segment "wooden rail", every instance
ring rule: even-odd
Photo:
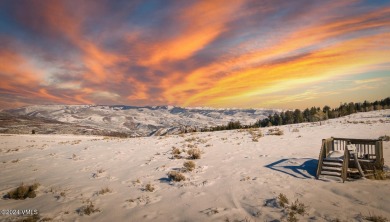
[[[344,182],[347,178],[347,177],[349,162],[350,153],[349,153],[348,149],[346,149],[344,150],[343,165],[342,170],[341,177],[343,181],[343,184]]]
[[[380,153],[374,148],[376,148],[376,144],[379,140],[368,140],[358,139],[338,138],[333,138],[333,143],[336,151],[337,150],[343,151],[346,145],[350,142],[350,143],[355,145],[357,149],[357,157],[363,159],[376,159],[376,153]]]
[[[323,163],[323,161],[324,157],[325,159],[324,154],[326,157],[325,144],[326,139],[323,139],[322,142],[322,144],[319,156],[318,162],[316,175],[316,179],[318,179],[320,175]]]
[[[344,151],[348,143],[354,144],[356,147],[356,153],[358,160],[365,161],[363,160],[375,162],[374,163],[378,166],[382,166],[382,168],[384,164],[383,153],[383,143],[381,140],[367,139],[342,138],[336,138],[332,137],[333,141],[333,151],[337,150]]]
[[[329,153],[333,148],[332,147],[333,139],[331,138],[327,138],[329,139],[323,139],[322,142],[321,150],[320,151],[318,163],[316,177],[318,179],[320,175],[323,163],[323,159],[326,158]]]

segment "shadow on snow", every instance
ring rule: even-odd
[[[273,170],[287,174],[296,178],[304,179],[308,179],[315,178],[318,161],[317,159],[307,158],[288,158],[290,159],[285,158],[264,166],[266,167],[272,170]]]

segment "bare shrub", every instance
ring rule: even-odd
[[[184,181],[186,180],[185,176],[179,172],[175,171],[170,171],[168,174],[168,178],[172,180],[177,182]]]
[[[144,190],[147,191],[152,192],[156,189],[155,188],[151,183],[150,183],[146,184],[146,185]]]
[[[198,138],[197,142],[201,144],[203,144],[209,141],[205,139]]]
[[[87,201],[87,205],[81,207],[76,211],[80,214],[78,215],[89,215],[93,213],[100,212],[100,209],[95,207],[93,203],[91,202],[93,201]]]
[[[385,136],[381,136],[377,139],[384,141],[390,141],[390,136],[384,135]]]
[[[187,142],[191,142],[196,141],[197,138],[195,137],[191,137],[184,140]]]
[[[289,201],[285,194],[280,193],[278,197],[278,202],[281,207],[284,207],[288,205],[289,203]]]
[[[296,218],[296,213],[294,211],[290,211],[288,214],[287,221],[290,222],[298,222],[299,221],[297,217]]]
[[[66,193],[67,192],[64,191],[60,192],[60,196],[63,197],[67,196],[66,195]]]
[[[173,158],[177,159],[181,159],[180,153],[181,155],[181,150],[179,148],[173,147],[172,152],[172,154]]]
[[[282,193],[281,192],[277,198],[270,199],[266,201],[264,205],[267,206],[275,207],[279,207],[283,208],[284,213],[287,218],[285,219],[289,222],[295,222],[299,221],[297,217],[297,213],[298,214],[303,216],[307,211],[307,206],[306,206],[302,203],[298,201],[298,199],[294,202],[290,204],[288,198]]]
[[[74,145],[79,144],[81,141],[82,140],[75,140],[73,141],[69,144]]]
[[[299,202],[298,199],[293,203],[292,203],[290,207],[291,211],[295,212],[301,215],[304,215],[306,211],[306,207],[307,208],[304,204]]]
[[[277,131],[273,134],[276,135],[280,135],[278,136],[284,135],[284,134],[283,130],[278,130],[280,131]]]
[[[371,213],[369,213],[369,216],[363,216],[363,220],[364,219],[368,221],[377,222],[387,222],[388,220],[388,219],[382,216],[378,215],[371,215]]]
[[[251,220],[247,217],[243,218],[245,219],[238,219],[230,220],[229,218],[225,218],[225,220],[223,221],[228,222],[251,222]]]
[[[374,171],[374,175],[373,175],[375,180],[385,180],[390,178],[385,171],[381,170],[376,170]]]
[[[187,147],[190,148],[195,148],[197,146],[193,144],[188,144]]]
[[[295,128],[291,131],[294,132],[299,132],[299,129],[297,128]]]
[[[38,214],[34,215],[32,215],[27,217],[23,217],[18,220],[15,221],[18,222],[32,222],[45,221],[49,221],[47,220],[43,220],[46,218],[41,219],[41,216]]]
[[[178,154],[176,155],[181,154],[181,152],[179,148],[173,147],[172,151],[172,155]]]
[[[31,185],[24,185],[23,182],[20,186],[15,189],[8,192],[5,196],[5,198],[10,199],[19,199],[34,198],[36,197],[36,193],[35,191],[38,187],[40,185],[39,183],[35,183]]]
[[[103,169],[99,169],[95,172],[97,173],[92,173],[92,177],[95,178],[99,178],[101,174],[105,172],[105,170]]]
[[[187,152],[188,154],[190,159],[200,159],[201,157],[201,152],[199,148],[191,148],[193,149],[189,149]]]
[[[191,161],[187,161],[183,163],[183,167],[184,166],[186,171],[190,171],[194,170],[196,166],[195,162]]]
[[[243,178],[239,181],[248,181],[252,178],[249,176],[247,176]]]
[[[110,188],[106,187],[104,188],[103,188],[99,191],[98,192],[99,195],[102,195],[107,193],[111,193],[112,191]]]
[[[252,137],[252,141],[254,142],[258,142],[259,140],[259,138],[263,137],[263,135],[261,131],[258,131],[253,129],[249,129],[248,133],[249,131],[249,133]]]
[[[282,130],[278,128],[273,128],[275,129],[269,129],[268,134],[271,135],[278,135],[279,136],[284,135],[284,134],[283,130]]]

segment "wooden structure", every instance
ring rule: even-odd
[[[332,137],[327,139],[322,139],[322,145],[319,157],[316,176],[317,180],[322,175],[341,177],[343,183],[348,177],[353,178],[362,177],[374,175],[375,171],[379,170],[383,170],[384,163],[383,152],[383,144],[382,140],[363,139],[341,138],[336,138]]]

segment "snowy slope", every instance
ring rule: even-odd
[[[288,211],[276,204],[275,199],[280,193],[285,194],[292,204],[296,199],[307,207],[304,215],[296,215],[298,221],[364,221],[363,216],[376,215],[390,219],[390,180],[349,180],[344,183],[338,178],[328,178],[314,179],[322,139],[332,137],[376,139],[390,133],[390,109],[366,113],[359,113],[318,123],[303,123],[278,127],[285,132],[280,136],[266,134],[270,128],[194,133],[156,137],[128,138],[119,138],[95,136],[55,135],[0,135],[0,196],[4,196],[23,182],[28,185],[38,182],[37,197],[23,200],[0,199],[0,209],[37,209],[42,219],[57,221],[246,221],[287,221]],[[188,159],[188,152],[182,152],[179,158],[173,158],[172,151],[173,147],[188,151],[192,147],[197,147],[203,151],[200,159],[192,160],[197,165],[193,171],[182,171],[187,180],[179,182],[170,181],[166,174],[172,170],[179,171]],[[385,171],[390,170],[390,141],[383,141]],[[99,210],[89,215],[82,215],[82,211],[89,201]],[[15,221],[23,218],[5,214],[0,216],[0,221]],[[253,141],[253,134],[257,134],[261,131],[264,136]],[[152,192],[146,191],[147,183],[156,189]],[[108,188],[110,192],[100,193],[103,188]]]

